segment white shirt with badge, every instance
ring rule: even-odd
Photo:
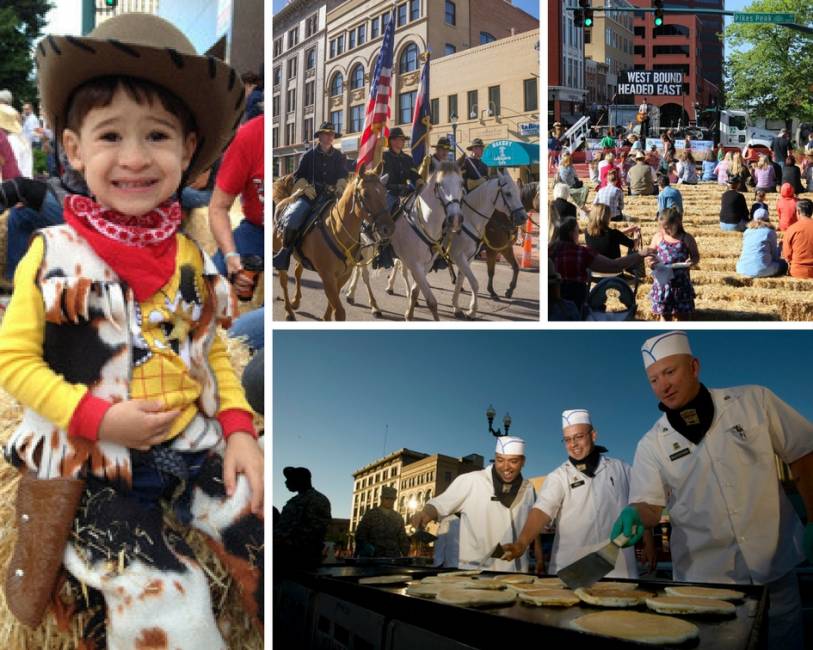
[[[462,569],[480,569],[510,572],[527,572],[529,565],[527,554],[513,561],[504,561],[490,556],[497,545],[513,543],[522,530],[536,498],[534,487],[527,479],[523,481],[510,509],[505,507],[494,495],[491,464],[483,470],[463,474],[457,477],[445,491],[428,501],[437,511],[439,519],[460,511],[458,567]]]
[[[670,544],[675,581],[765,584],[781,578],[803,560],[802,542],[803,528],[778,479],[775,454],[788,464],[813,451],[813,424],[767,389],[758,385],[710,390],[716,411],[711,427],[697,446],[673,429],[665,413],[639,442],[634,460],[629,502],[641,502],[668,507],[672,528]]]
[[[548,572],[552,574],[566,567],[595,549],[598,544],[607,544],[614,523],[622,510],[628,503],[630,466],[619,460],[602,455],[592,478],[577,470],[569,460],[557,468],[546,477],[534,506],[549,515],[556,523],[556,532],[552,549]],[[634,549],[630,547],[619,553],[615,568],[607,577],[638,578]]]

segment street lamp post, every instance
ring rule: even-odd
[[[507,436],[512,421],[510,416],[507,412],[503,419],[504,434],[498,427],[497,431],[493,429],[493,423],[496,413],[494,406],[490,404],[486,412],[489,428],[489,432],[496,437]]]

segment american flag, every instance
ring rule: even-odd
[[[416,165],[420,165],[424,157],[427,150],[426,144],[431,126],[431,115],[429,91],[429,59],[427,55],[422,72],[413,118],[413,122],[411,136],[411,149],[413,160]]]
[[[384,138],[388,137],[389,130],[386,125],[390,115],[389,99],[391,94],[391,80],[393,64],[394,35],[395,25],[395,10],[393,10],[384,32],[383,40],[370,86],[370,93],[366,110],[364,127],[359,148],[359,155],[355,170],[359,172],[365,165],[373,160],[376,145],[383,133]]]

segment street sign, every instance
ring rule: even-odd
[[[519,123],[519,134],[523,136],[530,136],[539,135],[539,123]]]
[[[795,23],[796,18],[795,14],[787,13],[770,13],[734,12],[734,23]]]

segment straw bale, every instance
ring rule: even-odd
[[[194,530],[184,530],[183,535],[194,551],[209,579],[211,596],[219,626],[230,648],[245,650],[258,650],[264,647],[262,637],[244,614],[238,591],[221,562],[208,546],[205,536]],[[8,611],[2,589],[0,589],[0,637],[3,641],[3,647],[19,650],[72,650],[78,647],[83,627],[90,615],[88,611],[72,617],[70,629],[63,632],[58,629],[55,617],[50,612],[38,629],[32,631],[20,624]],[[18,474],[8,463],[0,461],[0,575],[4,575],[11,557],[16,536],[13,524],[15,518],[14,507]],[[22,417],[22,408],[4,391],[0,388],[0,443],[4,443]],[[242,340],[227,339],[227,347],[231,361],[237,372],[241,373],[250,358],[250,352]],[[66,583],[59,595],[68,602],[76,597]],[[166,524],[177,529],[177,524],[171,514],[165,516]],[[263,428],[263,418],[255,415],[255,425],[259,430]]]
[[[697,241],[701,259],[699,266],[691,271],[692,280],[697,294],[695,319],[703,320],[813,320],[813,281],[787,277],[777,278],[750,278],[737,274],[736,266],[742,247],[742,233],[724,232],[719,229],[720,197],[726,188],[716,182],[693,186],[675,185],[682,195],[684,206],[684,227]],[[658,228],[655,216],[657,203],[656,197],[625,196],[624,213],[628,221],[615,223],[614,227],[623,229],[634,224],[640,227],[644,244],[648,244]],[[646,320],[654,319],[648,297],[652,280],[650,275],[638,289],[636,318]],[[772,222],[777,225],[775,205],[779,194],[769,193],[766,197]],[[749,205],[756,199],[752,190],[744,194]],[[595,194],[592,188],[587,202],[594,200]]]

